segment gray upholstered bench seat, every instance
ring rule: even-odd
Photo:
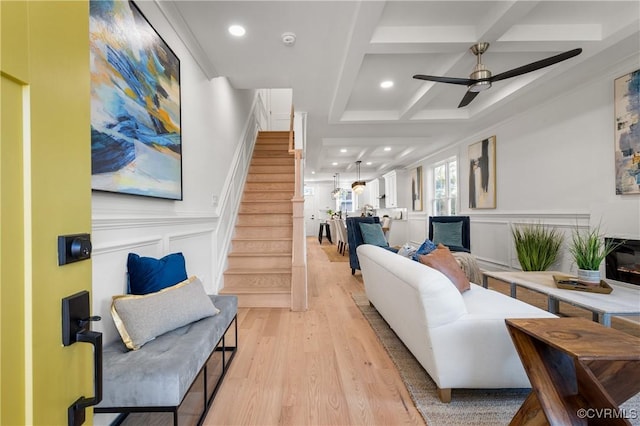
[[[103,350],[103,399],[96,407],[96,412],[118,412],[139,411],[143,408],[159,407],[166,408],[174,407],[175,410],[148,410],[152,411],[175,411],[182,402],[185,396],[214,351],[222,351],[222,357],[228,357],[222,364],[221,380],[236,349],[237,326],[232,348],[220,346],[225,334],[232,324],[237,314],[237,297],[232,295],[215,295],[210,297],[220,311],[217,315],[200,320],[166,333],[145,344],[142,348],[134,351],[128,350],[121,340],[105,346]],[[205,392],[213,397],[211,389]],[[231,351],[231,357],[226,353]],[[204,405],[209,406],[209,400]]]

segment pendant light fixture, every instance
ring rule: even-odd
[[[332,198],[337,199],[340,197],[341,190],[339,187],[339,173],[335,173],[333,177],[334,177],[334,189],[331,193]]]
[[[357,174],[357,180],[352,183],[352,191],[358,195],[362,194],[364,191],[366,184],[366,182],[362,181],[360,178],[360,165],[361,161],[359,159],[357,162],[356,160]]]

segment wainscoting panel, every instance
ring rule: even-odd
[[[93,329],[103,333],[103,340],[105,344],[120,338],[115,326],[110,311],[112,296],[127,293],[128,282],[127,271],[127,261],[128,253],[132,252],[141,256],[152,257],[161,257],[163,252],[163,238],[159,236],[142,238],[137,240],[116,241],[103,245],[95,246],[92,253],[93,271],[93,292],[92,296],[93,304],[92,314],[101,316],[102,320],[92,325]]]
[[[187,274],[190,276],[195,275],[201,280],[207,293],[213,294],[218,292],[214,287],[213,277],[215,272],[216,259],[213,252],[214,240],[214,229],[207,229],[197,231],[170,235],[168,237],[168,244],[169,252],[182,252],[185,257]]]
[[[483,269],[494,270],[521,270],[517,257],[511,232],[511,227],[526,224],[542,224],[554,227],[564,235],[564,243],[561,249],[560,259],[548,269],[563,271],[569,273],[575,272],[575,266],[569,253],[567,247],[571,239],[572,231],[577,227],[581,229],[587,229],[589,225],[589,215],[581,212],[557,212],[521,213],[509,213],[479,214],[471,215],[471,241],[472,251]]]
[[[507,222],[499,220],[474,220],[472,217],[471,228],[471,249],[473,253],[482,267],[488,269],[494,269],[509,266],[510,252],[511,247],[509,226]]]

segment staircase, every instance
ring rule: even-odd
[[[288,152],[289,132],[261,131],[258,136],[243,193],[230,251],[227,258],[228,268],[224,273],[224,288],[220,293],[237,295],[240,307],[291,307],[293,212],[291,199],[294,193],[294,156]]]

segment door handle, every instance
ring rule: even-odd
[[[93,345],[94,359],[94,396],[89,398],[82,396],[71,405],[68,410],[69,426],[79,426],[83,424],[86,416],[85,409],[90,406],[97,405],[102,399],[102,357],[103,353],[102,346],[102,333],[89,330],[77,333],[76,337],[78,342],[85,342]]]
[[[98,316],[89,316],[89,294],[86,290],[62,299],[63,345],[68,346],[78,342],[90,343],[93,347],[94,361],[94,396],[89,398],[82,396],[75,401],[72,405],[68,407],[68,426],[79,426],[83,424],[86,418],[86,408],[98,404],[102,399],[103,370],[102,365],[103,352],[102,337],[102,333],[90,330],[90,323],[102,319]]]

